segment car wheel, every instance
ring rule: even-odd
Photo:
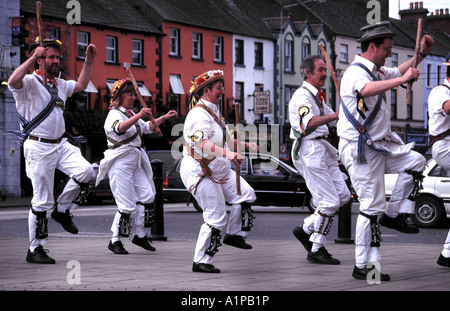
[[[423,196],[416,199],[415,205],[415,213],[410,217],[415,225],[420,227],[429,228],[437,226],[440,222],[442,220],[443,210],[441,203],[436,198],[428,196]]]

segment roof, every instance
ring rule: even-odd
[[[393,40],[396,45],[401,45],[414,48],[416,43],[417,29],[417,24],[413,24],[396,19],[390,19],[392,30],[399,35]],[[428,34],[433,37],[435,42],[430,53],[433,55],[441,56],[445,57],[450,50],[450,37],[445,33],[439,29],[428,27],[422,30],[422,35]]]
[[[229,33],[269,39],[273,39],[273,35],[271,31],[264,21],[265,17],[272,16],[274,12],[279,12],[280,8],[276,0],[265,0],[263,6],[261,0],[223,0],[219,1],[215,0],[189,1],[183,0],[144,0],[156,16],[159,15],[158,23],[162,24],[163,21],[195,26],[202,28],[217,30]]]
[[[130,1],[96,0],[79,0],[81,11],[81,24],[100,25],[106,27],[129,31],[149,33],[163,35],[160,29],[150,22],[150,19],[143,14],[136,5],[130,5]],[[43,0],[41,8],[41,15],[43,19],[50,18],[57,20],[65,20],[67,15],[73,8],[66,8],[67,2],[58,0]],[[22,11],[32,14],[36,14],[36,0],[20,0],[20,7]]]

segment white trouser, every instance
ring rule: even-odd
[[[294,165],[304,178],[307,186],[314,200],[318,205],[315,212],[304,220],[303,228],[308,234],[312,232],[310,241],[319,245],[313,246],[315,250],[326,243],[326,235],[322,233],[328,221],[327,217],[323,217],[319,213],[329,216],[333,216],[339,208],[350,200],[351,196],[350,192],[345,182],[344,175],[339,169],[337,159],[331,155],[329,151],[321,141],[313,140],[304,140],[300,149],[298,159],[294,158],[294,150],[291,151]]]
[[[450,136],[449,136],[433,144],[432,149],[432,156],[439,165],[445,169],[450,177]],[[449,230],[444,246],[442,253],[443,257],[450,258],[450,230]]]
[[[424,157],[420,154],[412,150],[403,155],[389,156],[385,156],[365,146],[364,154],[368,164],[357,164],[357,142],[350,142],[341,138],[339,148],[341,159],[349,174],[360,203],[360,211],[368,215],[375,215],[379,216],[385,213],[390,217],[394,217],[400,213],[407,213],[412,214],[414,211],[414,202],[407,198],[414,188],[415,183],[411,175],[404,171],[409,170],[423,172],[426,162]],[[372,235],[370,221],[366,216],[358,215],[356,227],[355,246],[356,267],[363,268],[369,261],[379,261],[381,258],[378,247],[371,247]],[[391,201],[386,205],[384,173],[399,173],[398,178],[391,196]]]
[[[136,234],[140,237],[145,237],[144,222],[144,206],[136,202],[140,202],[145,204],[154,202],[155,197],[153,180],[147,176],[144,170],[140,167],[136,165],[136,161],[129,157],[117,159],[112,163],[108,173],[111,190],[115,199],[118,209],[111,227],[113,233],[112,242],[119,240],[119,227],[120,213],[131,214],[136,211],[135,216]]]
[[[240,203],[245,202],[251,203],[255,201],[256,197],[253,189],[241,176],[240,181],[241,195],[237,195],[236,180],[236,174],[233,170],[229,170],[227,183],[219,184],[212,181],[206,177],[199,183],[195,194],[193,194],[198,203],[203,208],[203,218],[205,223],[201,226],[196,245],[194,256],[194,262],[212,264],[214,258],[204,253],[209,248],[211,237],[211,226],[221,231],[223,236],[223,232],[226,228],[226,234],[246,236],[246,232],[242,231],[241,207]],[[198,176],[194,178],[181,170],[181,176],[186,187],[188,189],[195,185],[198,180]],[[226,202],[232,205],[228,219],[227,218]]]
[[[72,145],[65,139],[61,142],[57,144],[52,144],[34,141],[29,139],[24,142],[24,153],[26,165],[26,172],[31,181],[33,188],[33,197],[31,202],[33,211],[48,211],[54,206],[54,194],[53,196],[55,168],[72,178],[66,185],[58,199],[58,210],[63,213],[66,209],[74,209],[77,205],[71,202],[76,198],[80,191],[80,187],[73,179],[85,184],[90,181],[93,175],[94,171],[91,165],[81,154],[80,149]],[[30,247],[31,252],[39,245],[45,245],[47,239],[35,239],[36,231],[36,215],[30,211],[28,220]]]

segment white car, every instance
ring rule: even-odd
[[[414,224],[420,227],[432,228],[436,226],[447,218],[450,218],[450,178],[446,170],[439,166],[433,158],[427,162],[427,165],[423,173],[424,177],[423,183],[423,187],[415,203],[415,212],[411,217]],[[389,199],[398,176],[398,174],[385,174],[385,186],[387,199]]]

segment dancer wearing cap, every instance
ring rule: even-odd
[[[429,120],[429,125],[430,143],[433,159],[450,174],[450,62],[446,62],[442,65],[447,66],[446,73],[446,78],[444,82],[432,90],[428,98]],[[437,261],[438,264],[443,266],[450,267],[450,229],[443,248],[443,249]]]
[[[406,233],[417,233],[418,229],[408,224],[402,214],[412,214],[414,210],[414,200],[421,185],[422,172],[425,167],[425,160],[422,155],[412,150],[413,143],[405,145],[399,137],[391,130],[390,115],[390,107],[385,100],[385,92],[419,77],[419,71],[412,66],[414,59],[410,59],[396,68],[389,68],[384,66],[386,58],[391,57],[395,33],[391,31],[389,22],[381,22],[361,28],[363,36],[357,41],[361,43],[361,56],[357,55],[343,76],[340,91],[342,98],[337,126],[337,132],[340,138],[339,149],[341,160],[348,172],[360,203],[360,213],[357,218],[355,242],[355,255],[356,263],[352,276],[358,279],[366,279],[371,270],[370,262],[379,262],[381,258],[379,249],[381,238],[379,224]],[[398,173],[399,175],[389,203],[386,205],[384,181],[384,173]],[[420,55],[417,63],[421,62],[430,51],[434,41],[429,35],[422,37],[420,45]],[[379,272],[381,280],[386,281],[390,279],[390,275]]]
[[[63,225],[64,229],[71,233],[75,234],[79,231],[73,222],[69,210],[75,208],[83,198],[79,194],[86,194],[88,183],[92,177],[93,170],[89,162],[85,160],[81,154],[80,149],[71,144],[62,136],[65,132],[65,124],[63,116],[63,110],[66,99],[76,93],[84,90],[88,85],[90,78],[94,59],[97,51],[95,45],[90,44],[87,49],[85,62],[78,80],[65,80],[58,78],[62,45],[58,40],[45,39],[42,48],[38,39],[30,47],[30,57],[13,72],[8,82],[9,88],[13,93],[15,99],[21,125],[21,132],[11,132],[17,135],[23,144],[27,175],[31,180],[33,188],[32,208],[29,213],[29,235],[30,243],[26,259],[29,263],[52,264],[56,261],[49,256],[44,248],[48,234],[47,227],[47,211],[54,207],[51,217]],[[58,199],[58,203],[54,202],[53,190],[55,169],[59,170],[71,177]],[[42,72],[36,70],[31,74],[27,74],[28,70],[34,64],[36,69],[41,65],[48,81],[42,81]]]
[[[152,113],[150,108],[142,108],[136,115],[132,110],[136,97],[134,87],[131,80],[126,79],[116,81],[111,87],[111,106],[104,125],[108,146],[100,163],[96,185],[108,174],[112,193],[115,199],[118,209],[111,227],[112,237],[107,248],[116,254],[129,254],[119,238],[131,236],[131,214],[136,211],[135,221],[136,233],[131,242],[149,251],[155,251],[147,236],[146,229],[152,225],[154,211],[153,204],[155,197],[155,189],[151,164],[145,151],[142,147],[141,135],[152,133],[153,125],[150,121],[144,122],[143,117],[150,117]],[[158,126],[168,119],[177,115],[176,111],[171,111],[155,120]]]
[[[304,178],[314,200],[318,205],[314,213],[306,218],[303,225],[295,228],[293,232],[308,252],[307,260],[313,263],[339,265],[339,260],[332,257],[325,247],[327,235],[331,227],[334,215],[338,212],[339,207],[349,202],[351,196],[343,175],[338,166],[338,151],[326,140],[329,133],[328,125],[335,126],[338,116],[326,103],[325,93],[321,89],[325,84],[327,67],[320,55],[314,55],[304,59],[300,67],[300,73],[304,81],[301,87],[294,92],[289,104],[289,115],[291,127],[290,137],[295,140],[292,150],[292,157],[294,165]]]
[[[238,142],[229,135],[228,128],[219,111],[220,100],[224,93],[224,78],[222,70],[211,70],[200,75],[194,80],[190,92],[194,106],[187,115],[184,126],[184,135],[185,143],[180,171],[182,180],[187,189],[191,192],[203,210],[204,223],[201,227],[196,246],[192,272],[220,273],[220,270],[213,265],[213,257],[221,243],[221,232],[226,229],[225,244],[245,249],[253,248],[245,242],[246,232],[250,230],[252,217],[250,204],[256,200],[255,192],[241,176],[240,180],[241,195],[237,194],[236,179],[236,173],[231,169],[230,160],[235,166],[240,165],[242,159],[237,153],[230,150],[229,145],[236,151],[236,144],[241,143],[244,148],[257,151],[259,147],[254,143],[248,143]],[[228,221],[227,216],[226,202],[232,205]]]

